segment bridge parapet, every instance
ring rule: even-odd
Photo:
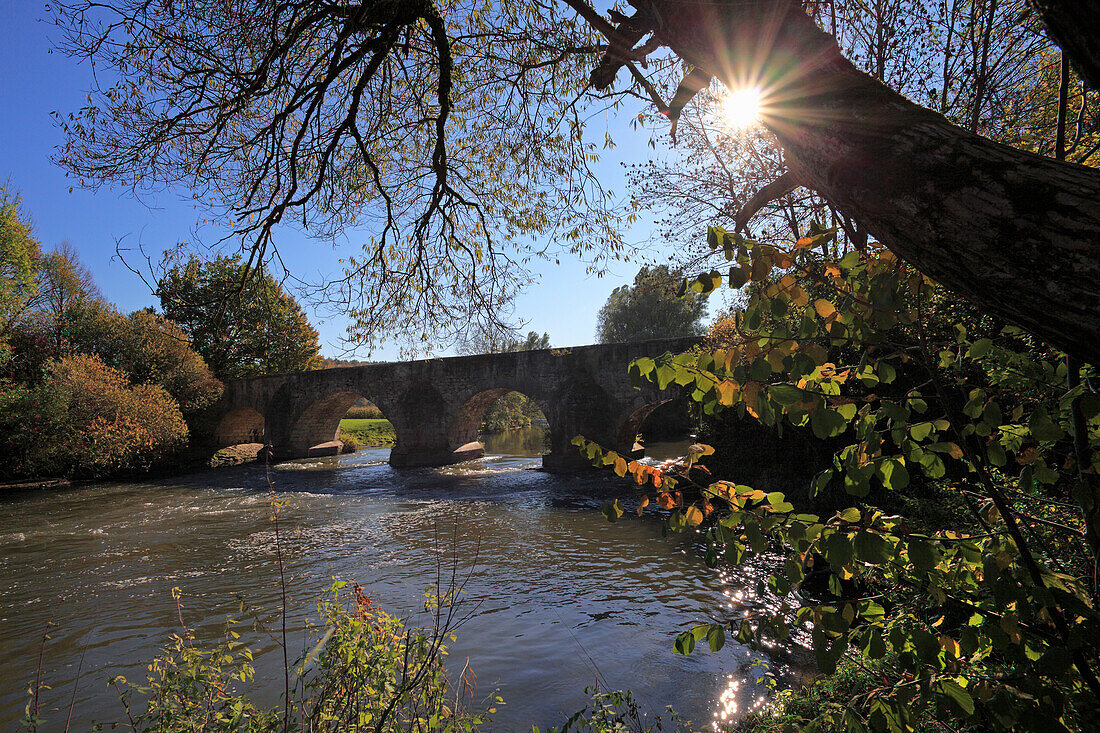
[[[389,460],[393,466],[445,465],[481,456],[476,433],[491,403],[507,392],[519,391],[539,405],[550,424],[551,452],[543,458],[548,470],[567,470],[587,465],[570,442],[577,433],[619,450],[629,451],[642,420],[652,409],[675,396],[671,391],[659,392],[655,387],[633,388],[627,372],[628,363],[639,357],[686,350],[698,343],[698,339],[665,339],[644,342],[587,346],[385,363],[273,375],[228,382],[221,406],[224,417],[213,437],[219,448],[247,433],[251,439],[259,433],[278,458],[294,458],[338,452],[339,423],[349,407],[363,397],[376,404],[395,427],[397,439]]]

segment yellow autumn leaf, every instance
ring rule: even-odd
[[[738,384],[731,380],[724,380],[715,386],[716,391],[718,396],[718,400],[720,404],[728,406],[733,404],[739,388]]]
[[[685,522],[690,526],[698,526],[703,520],[704,516],[701,510],[693,505],[687,508],[684,514]]]

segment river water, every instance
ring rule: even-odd
[[[385,463],[389,449],[368,449],[352,455],[279,464],[269,471],[276,494],[287,502],[280,514],[289,577],[292,658],[305,644],[300,628],[333,577],[360,583],[378,606],[416,621],[425,588],[434,581],[440,561],[467,579],[462,602],[473,616],[459,629],[448,660],[456,670],[469,660],[484,696],[498,689],[505,702],[493,717],[493,731],[522,731],[559,724],[586,703],[586,685],[632,689],[645,710],[663,714],[668,704],[704,730],[762,697],[750,651],[730,643],[719,653],[673,654],[673,637],[694,623],[735,614],[743,592],[737,577],[704,567],[691,536],[663,536],[659,520],[628,515],[612,525],[598,511],[603,501],[619,496],[632,508],[633,489],[611,474],[553,475],[538,470],[541,437],[535,428],[488,441],[485,459],[444,468],[394,471]],[[14,730],[23,712],[27,688],[35,677],[42,636],[48,631],[42,663],[44,730],[62,730],[80,666],[72,730],[86,730],[92,721],[117,722],[125,715],[105,682],[115,674],[141,683],[147,663],[178,625],[171,588],[181,588],[184,620],[206,640],[220,637],[227,616],[272,626],[279,612],[279,586],[267,475],[263,466],[246,466],[141,483],[114,483],[0,496],[0,731]],[[275,637],[244,623],[239,629],[257,654],[258,700],[274,707],[283,684]],[[683,446],[653,445],[650,455],[674,454]]]

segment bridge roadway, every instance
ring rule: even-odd
[[[217,447],[253,442],[269,443],[276,458],[285,459],[334,454],[342,448],[338,440],[339,422],[351,406],[364,397],[378,406],[396,429],[396,441],[389,459],[394,467],[446,465],[482,456],[484,448],[477,442],[479,427],[491,403],[510,391],[518,391],[533,400],[542,410],[550,427],[550,451],[543,459],[544,469],[569,471],[587,465],[570,441],[580,433],[610,448],[630,452],[643,420],[654,408],[676,396],[670,390],[658,391],[655,387],[633,388],[626,368],[634,358],[688,350],[698,339],[666,339],[624,344],[597,345],[375,364],[271,375],[228,382],[216,413],[213,439]]]

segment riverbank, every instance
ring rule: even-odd
[[[345,418],[340,421],[339,439],[347,445],[353,441],[356,447],[378,447],[391,445],[395,442],[396,436],[393,426],[386,418]]]

